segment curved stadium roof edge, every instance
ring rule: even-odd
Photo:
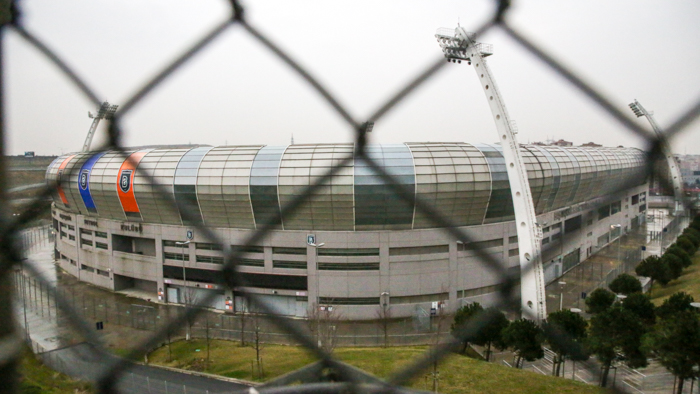
[[[182,215],[160,197],[143,173],[153,176],[177,200],[199,208],[195,213],[197,223],[215,227],[253,229],[279,215],[281,208],[335,166],[342,165],[335,175],[306,200],[302,207],[291,215],[283,216],[278,224],[283,230],[326,230],[349,231],[434,228],[430,219],[415,210],[415,198],[420,198],[434,206],[457,225],[465,226],[513,220],[513,209],[505,163],[500,146],[496,144],[442,143],[413,143],[367,145],[367,155],[413,193],[413,199],[405,201],[396,197],[365,162],[353,156],[354,143],[342,144],[312,144],[281,146],[250,145],[244,146],[156,146],[131,148],[124,154],[116,151],[76,153],[60,156],[47,169],[46,178],[48,183],[59,182],[54,198],[56,206],[64,210],[89,216],[138,222],[183,225]],[[613,193],[623,182],[634,180],[629,187],[645,183],[645,152],[634,148],[600,148],[521,145],[521,153],[527,169],[537,215]]]

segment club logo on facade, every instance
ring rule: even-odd
[[[82,190],[87,190],[88,180],[88,170],[86,169],[81,171],[80,176],[79,183]]]
[[[123,170],[120,175],[119,185],[122,192],[126,193],[130,190],[131,184],[131,175],[133,171],[131,170]]]

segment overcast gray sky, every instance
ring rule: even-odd
[[[295,143],[346,142],[353,140],[349,127],[305,82],[239,27],[233,27],[152,93],[125,118],[126,144],[131,145],[192,143],[218,145],[258,144],[287,145],[293,133]],[[546,1],[515,1],[508,18],[518,29],[603,92],[618,108],[633,117],[626,105],[635,98],[654,113],[661,126],[669,124],[700,98],[700,2],[695,0],[657,1],[634,0]],[[360,122],[442,54],[433,35],[438,27],[455,27],[459,21],[467,30],[474,30],[492,13],[493,1],[243,1],[249,22],[283,48],[332,92]],[[122,104],[144,83],[227,15],[226,0],[61,0],[24,0],[21,4],[25,25],[72,65],[103,100]],[[520,143],[562,138],[578,144],[591,141],[610,146],[642,146],[640,141],[496,28],[480,40],[494,45],[494,54],[488,60],[512,118],[518,123]],[[57,154],[80,150],[91,122],[86,113],[96,109],[46,60],[14,33],[9,33],[5,51],[9,140],[8,153],[17,154],[30,149],[40,154]],[[472,66],[450,64],[375,125],[373,142],[435,141],[495,142],[495,126]],[[696,122],[672,143],[677,153],[700,153],[700,122]]]

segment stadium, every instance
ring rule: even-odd
[[[237,263],[250,292],[258,294],[287,316],[308,317],[316,304],[347,319],[376,319],[380,308],[390,306],[392,317],[406,317],[445,307],[447,312],[473,301],[488,305],[497,302],[499,277],[485,268],[474,250],[482,249],[513,270],[520,270],[513,205],[502,147],[497,144],[439,143],[405,143],[367,146],[367,155],[414,193],[414,201],[399,200],[365,162],[353,156],[354,144],[327,144],[276,146],[166,146],[131,148],[126,151],[86,152],[60,156],[47,168],[46,181],[57,188],[51,209],[56,236],[56,258],[62,268],[80,280],[115,291],[136,289],[166,303],[187,303],[213,292],[217,295],[210,307],[231,312],[252,311],[237,289],[227,289],[216,283],[223,263],[222,245],[211,244],[192,226],[207,225],[235,249],[261,225],[277,218],[276,227],[259,245],[245,247],[245,257]],[[648,187],[645,171],[646,152],[632,148],[574,147],[519,145],[526,168],[542,240],[545,279],[549,283],[605,245],[644,222]],[[419,197],[471,236],[472,243],[454,239],[414,206]],[[291,215],[280,210],[334,166],[343,166]],[[192,207],[194,222],[183,219],[183,214],[164,200],[143,174],[150,174],[178,201]]]

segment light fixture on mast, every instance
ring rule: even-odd
[[[85,141],[83,146],[82,151],[85,152],[89,151],[94,134],[101,119],[105,119],[109,120],[112,119],[114,114],[118,108],[118,105],[113,105],[106,101],[101,104],[101,105],[96,114],[93,115],[89,110],[88,114],[89,118],[93,119],[92,123]]]

